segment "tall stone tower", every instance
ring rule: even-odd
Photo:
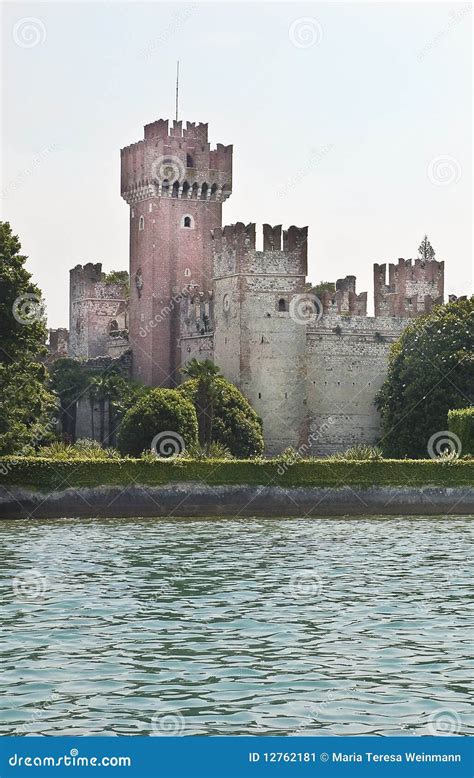
[[[211,288],[212,270],[211,230],[222,226],[222,202],[230,196],[232,185],[232,147],[219,144],[213,151],[209,146],[207,124],[187,123],[183,129],[181,121],[174,121],[171,130],[167,120],[159,120],[144,127],[144,139],[121,150],[121,194],[130,207],[130,344],[133,354],[133,376],[147,385],[169,386],[179,382],[180,353],[179,344],[179,304],[188,287],[197,285],[204,292]]]
[[[214,357],[224,376],[240,388],[262,419],[267,453],[274,454],[292,446],[296,449],[305,438],[307,410],[305,400],[306,323],[312,309],[305,285],[307,269],[307,228],[292,227],[282,232],[281,225],[273,227],[267,224],[263,225],[263,251],[256,251],[256,224],[237,223],[213,231],[214,265]]]

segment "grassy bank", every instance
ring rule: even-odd
[[[0,486],[18,486],[46,492],[74,487],[95,487],[103,485],[119,485],[123,487],[128,484],[159,485],[180,482],[200,482],[206,485],[270,485],[286,487],[335,487],[347,485],[357,487],[384,486],[470,486],[474,481],[474,460],[458,460],[448,464],[430,460],[339,461],[323,460],[299,461],[291,466],[275,460],[249,461],[216,461],[164,460],[153,462],[136,459],[98,461],[94,460],[79,460],[63,461],[38,458],[0,458]]]

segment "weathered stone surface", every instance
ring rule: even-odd
[[[108,517],[238,517],[333,516],[413,516],[422,515],[441,516],[468,515],[474,513],[474,491],[467,487],[445,488],[428,486],[415,488],[406,487],[340,488],[298,488],[284,489],[280,487],[220,486],[209,487],[195,483],[180,483],[161,487],[129,486],[106,486],[98,488],[77,488],[45,494],[15,487],[0,487],[0,518],[7,519],[27,518]]]
[[[69,356],[76,359],[87,359],[107,355],[118,356],[128,349],[128,304],[123,285],[119,283],[110,283],[103,280],[102,267],[101,263],[94,264],[89,263],[83,266],[79,265],[70,270],[70,310],[69,333]],[[121,336],[120,342],[114,338],[119,332]]]

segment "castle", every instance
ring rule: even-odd
[[[100,264],[79,266],[70,271],[70,323],[68,348],[65,330],[52,331],[57,347],[93,367],[116,363],[134,378],[150,386],[173,386],[181,381],[181,369],[191,358],[214,360],[224,376],[239,387],[262,418],[267,454],[275,454],[291,446],[311,455],[325,455],[361,443],[376,443],[379,438],[379,417],[373,400],[386,375],[389,348],[414,316],[427,312],[444,298],[444,263],[433,260],[399,259],[397,264],[387,264],[374,264],[374,317],[367,316],[367,293],[357,293],[354,275],[337,281],[334,292],[326,291],[316,298],[307,282],[307,228],[263,225],[263,251],[256,251],[256,224],[222,226],[222,204],[232,193],[232,146],[209,147],[207,124],[158,121],[145,126],[143,139],[121,150],[121,194],[130,209],[130,289],[103,274]],[[80,436],[90,436],[84,416]]]

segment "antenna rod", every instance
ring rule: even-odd
[[[178,121],[178,106],[179,86],[179,59],[177,62],[176,83],[176,121]]]

